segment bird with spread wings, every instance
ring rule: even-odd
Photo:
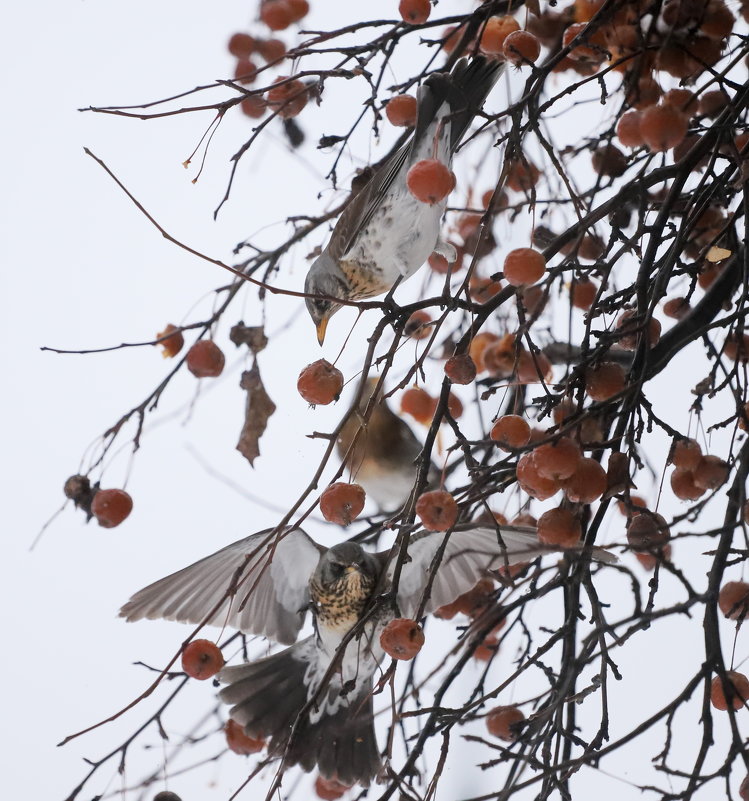
[[[246,634],[263,636],[289,647],[264,659],[222,669],[218,679],[226,685],[219,693],[223,701],[231,705],[230,715],[251,737],[267,739],[269,754],[281,757],[284,767],[297,764],[309,772],[316,764],[322,776],[347,784],[369,785],[382,768],[373,722],[373,678],[384,656],[379,633],[393,617],[426,614],[457,599],[490,571],[559,550],[539,542],[533,529],[509,526],[490,527],[473,523],[448,532],[422,532],[410,535],[406,561],[401,560],[397,587],[392,586],[398,559],[393,551],[370,553],[352,541],[324,548],[299,528],[263,531],[243,539],[138,591],[119,611],[129,621],[160,618],[195,624],[230,626]],[[308,609],[312,614],[315,631],[311,636],[296,642]],[[594,548],[591,555],[606,562],[614,559],[605,550]]]

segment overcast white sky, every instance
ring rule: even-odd
[[[127,436],[107,460],[103,486],[126,486],[136,501],[130,521],[115,530],[103,530],[69,508],[52,524],[33,553],[28,549],[37,532],[63,501],[62,486],[100,434],[148,394],[169,367],[152,347],[82,357],[42,353],[39,347],[89,348],[150,339],[166,323],[204,319],[215,301],[211,291],[228,280],[216,268],[185,253],[161,238],[82,148],[86,145],[107,163],[166,229],[198,250],[229,261],[233,244],[257,232],[260,245],[278,244],[287,230],[281,221],[289,214],[317,213],[337,197],[328,191],[318,200],[327,163],[313,147],[321,133],[343,133],[360,98],[355,86],[330,84],[329,101],[300,118],[310,141],[299,156],[290,152],[278,127],[243,160],[231,198],[215,223],[211,215],[228,178],[228,158],[249,135],[252,122],[238,113],[229,115],[213,141],[203,177],[194,186],[182,165],[210,121],[210,114],[181,116],[148,123],[76,111],[83,106],[136,103],[156,99],[230,75],[234,64],[224,49],[228,35],[250,24],[255,2],[44,2],[16,4],[0,35],[0,79],[4,89],[2,249],[2,359],[5,381],[2,427],[4,650],[4,792],[10,798],[63,800],[85,773],[84,757],[96,759],[121,742],[156,706],[148,701],[116,723],[61,748],[54,747],[64,736],[115,712],[146,687],[150,674],[131,663],[165,664],[188,632],[177,624],[145,623],[130,627],[114,617],[119,606],[139,587],[234,540],[278,521],[278,513],[242,495],[242,491],[285,508],[308,482],[323,447],[303,434],[333,426],[343,407],[309,410],[293,388],[300,368],[320,354],[300,301],[276,298],[269,303],[268,332],[279,332],[274,347],[260,356],[261,371],[278,406],[254,472],[234,449],[245,402],[236,385],[245,362],[226,338],[232,322],[260,323],[257,301],[249,293],[231,311],[216,338],[227,352],[227,369],[219,381],[205,384],[191,412],[196,383],[189,374],[177,377],[148,423],[141,450],[132,461]],[[639,698],[645,708],[659,702],[658,685],[672,688],[698,665],[700,625],[681,620],[671,628],[672,639],[647,643],[648,671]],[[225,799],[255,762],[230,755],[196,773],[153,786],[146,797],[167,786],[189,799]],[[645,783],[660,780],[647,766],[652,749],[642,751],[637,771],[624,759],[602,764],[606,773],[584,768],[579,777],[582,798],[604,793],[623,799],[642,797],[629,780]],[[118,776],[115,762],[103,768],[79,798],[126,788],[156,765],[162,748],[153,730],[129,752],[126,776]],[[468,796],[497,785],[464,767],[490,757],[455,740],[455,753],[447,768],[441,800]],[[659,401],[674,423],[687,430],[687,391],[695,382],[695,367],[682,362],[662,385]],[[192,685],[175,712],[162,721],[174,743],[210,709],[211,687]],[[336,26],[355,19],[360,5],[314,1],[309,28]],[[283,260],[281,285],[298,288],[304,276],[307,249],[322,242],[319,235]],[[349,328],[343,313],[332,322],[323,355],[333,359]],[[369,317],[340,362],[347,377],[353,376]],[[622,702],[617,730],[639,712],[628,689],[620,698],[613,688],[613,701]],[[501,233],[509,247],[527,244],[527,221]],[[686,550],[692,577],[703,581],[708,561]],[[496,154],[483,162],[479,192],[493,184]],[[435,653],[449,649],[453,628],[434,628]],[[682,747],[692,754],[696,717],[684,719]],[[643,653],[632,652],[620,665],[625,672],[642,669]],[[340,536],[339,530],[312,525],[309,529],[329,544]],[[534,611],[551,626],[559,624],[559,607]],[[622,540],[621,519],[611,518],[610,540]],[[361,137],[355,157],[370,158],[368,137]],[[492,668],[497,683],[510,666],[509,660]],[[238,490],[204,469],[205,463],[234,482]],[[491,102],[503,103],[509,87],[504,82]],[[604,112],[591,105],[591,128]],[[217,741],[197,753],[213,754],[220,749]],[[612,583],[612,601],[627,593]],[[579,116],[572,138],[583,133]],[[521,84],[511,75],[510,91]]]

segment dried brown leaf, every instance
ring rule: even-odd
[[[230,331],[230,340],[238,347],[244,344],[248,346],[251,351],[256,354],[263,350],[267,346],[268,340],[262,326],[246,326],[241,321],[233,326]]]
[[[276,406],[267,394],[261,379],[257,362],[255,362],[250,370],[242,373],[240,385],[247,393],[244,424],[242,428],[237,446],[237,450],[254,466],[254,460],[260,455],[259,442],[267,426],[268,420],[276,410]]]

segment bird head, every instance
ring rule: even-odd
[[[373,587],[378,574],[378,564],[375,558],[356,543],[344,542],[336,545],[329,549],[321,558],[316,569],[314,577],[321,586],[325,588],[330,587],[342,581],[347,582],[352,575],[369,587]]]
[[[317,296],[305,298],[306,305],[317,331],[318,342],[322,345],[329,319],[341,306],[335,299],[340,298],[345,300],[348,296],[348,283],[342,271],[335,261],[327,252],[323,252],[312,265],[305,280],[305,293],[310,296]]]

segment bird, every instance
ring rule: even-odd
[[[327,245],[310,267],[305,282],[306,305],[317,331],[318,341],[322,346],[330,317],[341,307],[339,300],[353,301],[365,299],[386,292],[415,273],[435,250],[451,263],[457,258],[455,248],[440,237],[440,223],[446,207],[447,199],[432,205],[420,202],[408,190],[406,180],[409,169],[420,160],[436,158],[448,167],[461,140],[504,68],[504,63],[478,55],[458,61],[450,73],[438,72],[428,76],[418,91],[417,119],[412,137],[374,171],[369,181],[351,200],[339,218]]]
[[[357,409],[350,413],[342,427],[336,443],[338,455],[350,470],[355,481],[361,485],[368,496],[385,512],[394,512],[401,508],[409,498],[417,478],[418,462],[423,450],[423,445],[405,421],[394,412],[381,397],[377,400],[367,421],[362,418],[380,380],[376,377],[369,377],[367,381]],[[440,471],[434,463],[430,461],[426,488],[431,489],[440,485]]]
[[[539,543],[534,528],[466,523],[449,532],[411,532],[397,587],[393,587],[397,548],[372,554],[351,540],[325,548],[298,527],[264,530],[229,545],[215,553],[136,592],[119,612],[128,621],[159,618],[189,623],[234,627],[245,634],[263,636],[289,647],[258,660],[222,669],[217,678],[224,686],[218,696],[231,707],[229,714],[250,737],[266,739],[270,756],[281,758],[282,769],[298,764],[307,772],[316,766],[323,777],[351,786],[357,783],[368,787],[382,769],[374,728],[373,682],[384,654],[379,635],[392,618],[417,616],[425,593],[424,615],[456,600],[492,569],[532,559],[559,549]],[[315,632],[297,641],[307,610],[311,611]],[[616,561],[606,550],[594,548],[593,556],[604,561]],[[444,544],[444,550],[436,570],[432,563]]]

